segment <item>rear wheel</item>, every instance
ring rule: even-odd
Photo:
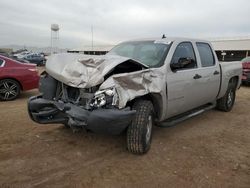
[[[127,147],[130,152],[136,154],[142,154],[147,152],[150,148],[152,136],[152,131],[154,114],[153,111],[153,106],[151,102],[146,100],[142,100],[135,102],[132,109],[136,110],[136,114],[131,124],[128,128],[127,133]]]
[[[222,98],[217,101],[217,109],[222,110],[220,111],[230,112],[233,107],[235,100],[236,91],[236,87],[234,82],[230,82],[228,86],[227,92],[226,93]]]
[[[4,80],[0,80],[0,100],[7,101],[16,99],[20,93],[20,86],[18,82],[14,80],[10,79],[2,79]]]

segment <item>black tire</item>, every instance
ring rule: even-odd
[[[217,109],[222,110],[220,111],[228,112],[232,110],[235,100],[236,90],[236,86],[235,82],[230,82],[228,86],[228,88],[226,94],[221,98],[217,100]]]
[[[20,92],[20,84],[16,81],[12,79],[2,79],[4,80],[0,80],[0,100],[4,101],[8,101],[16,99],[19,96]]]
[[[151,102],[146,100],[139,100],[134,103],[133,108],[135,111],[136,109],[136,114],[130,126],[128,127],[127,132],[127,147],[129,152],[136,154],[143,154],[147,152],[150,148],[152,136],[152,132],[154,113],[153,106]]]

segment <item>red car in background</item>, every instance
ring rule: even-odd
[[[4,56],[0,55],[0,100],[4,101],[13,100],[19,96],[20,92],[20,91],[24,91],[33,89],[38,87],[39,78],[39,74],[37,68],[36,70],[36,65],[31,64],[23,63],[17,61]]]
[[[245,84],[250,84],[250,57],[247,57],[243,59],[242,62],[243,72],[242,79],[242,83]]]

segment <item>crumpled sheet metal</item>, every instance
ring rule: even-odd
[[[159,94],[163,97],[163,92],[164,90],[162,82],[165,78],[163,73],[157,70],[151,69],[146,69],[144,70],[135,72],[118,74],[110,77],[100,86],[100,90],[106,89],[111,87],[115,87],[118,94],[119,99],[118,102],[118,106],[119,108],[123,108],[125,107],[127,102],[132,100],[137,97],[147,95],[145,94],[151,93],[155,93]]]
[[[93,56],[81,54],[75,54],[63,53],[61,54],[55,54],[49,58],[46,64],[46,70],[51,76],[67,85],[74,87],[81,88],[89,88],[101,84],[104,80],[104,76],[115,67],[120,64],[131,59],[119,56],[112,55],[98,56]],[[134,62],[143,65],[140,62]]]
[[[101,84],[99,90],[115,87],[118,94],[119,100],[118,108],[124,108],[127,102],[137,97],[145,95],[149,93],[155,93],[159,94],[163,97],[164,85],[161,80],[165,80],[164,74],[158,69],[143,69],[143,70],[134,72],[117,74],[110,77],[104,81],[104,76],[112,70],[116,66],[131,59],[124,57],[111,55],[99,56],[89,56],[82,54],[71,54],[65,53],[63,54],[57,54],[50,57],[46,64],[46,70],[51,76],[67,85],[74,87],[81,88],[89,88]],[[142,65],[142,67],[146,68],[148,67],[138,62],[133,60],[133,62]]]

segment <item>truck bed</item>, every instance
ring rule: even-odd
[[[232,61],[234,62],[219,62],[221,71],[221,85],[219,93],[217,98],[220,98],[224,96],[227,90],[228,86],[228,85],[230,78],[235,77],[239,77],[239,79],[238,83],[237,88],[239,88],[241,84],[242,66],[241,62],[237,61]]]

